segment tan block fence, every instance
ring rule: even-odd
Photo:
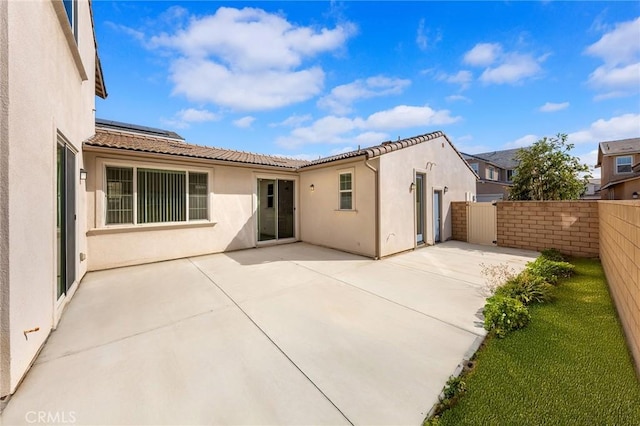
[[[496,206],[497,212],[497,246],[541,251],[546,248],[554,248],[568,255],[579,257],[600,257],[607,279],[610,291],[627,338],[628,345],[635,360],[636,369],[640,377],[640,201],[613,201],[586,200],[582,201],[530,201],[498,202]],[[468,211],[469,202],[452,202],[453,239],[467,241]]]

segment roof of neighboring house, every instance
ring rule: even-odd
[[[601,190],[604,190],[616,185],[626,182],[634,180],[640,180],[640,173],[634,173],[633,175],[622,178],[608,182],[608,183],[601,187]]]
[[[156,128],[138,125],[110,120],[106,120],[97,118],[95,121],[97,128],[115,130],[126,132],[139,133],[151,136],[156,136],[184,141],[184,138],[180,135],[172,131]]]
[[[619,155],[636,153],[640,153],[640,138],[629,138],[629,139],[606,141],[599,143],[598,156],[596,167],[600,167],[601,165],[603,156],[614,155]]]
[[[519,163],[516,158],[516,154],[521,148],[505,150],[488,152],[476,154],[462,154],[467,161],[475,159],[484,161],[498,167],[505,169],[513,169],[518,166]]]
[[[175,133],[146,127],[127,125],[127,128],[121,128],[124,123],[112,122],[106,122],[97,119],[96,128],[96,134],[84,142],[85,147],[93,147],[110,148],[140,152],[172,155],[186,157],[224,161],[265,166],[271,166],[294,169],[306,163],[306,161],[272,156],[185,143],[181,136]],[[158,132],[167,132],[167,136],[158,133]]]

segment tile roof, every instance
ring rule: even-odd
[[[400,140],[394,142],[390,141],[384,142],[378,145],[332,156],[322,158],[308,162],[300,167],[301,168],[352,158],[360,156],[365,156],[369,159],[377,157],[387,153],[401,149],[441,137],[443,137],[453,146],[444,133],[440,131],[430,133]]]
[[[606,155],[618,155],[628,153],[640,153],[640,138],[631,138],[627,139],[610,141],[606,141],[599,143],[598,157],[596,167],[601,166],[602,161],[602,157]]]
[[[519,163],[516,158],[516,154],[521,148],[505,150],[488,152],[476,154],[463,154],[466,160],[473,159],[479,159],[490,163],[501,168],[506,169],[513,169],[517,167]]]
[[[248,164],[295,169],[302,165],[307,163],[306,161],[251,153],[185,143],[182,139],[171,138],[132,130],[126,131],[107,126],[102,126],[97,122],[96,129],[96,134],[84,142],[84,147],[93,147],[110,148],[140,152],[172,155],[185,157],[206,159]]]

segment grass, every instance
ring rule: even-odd
[[[622,330],[607,289],[604,273],[599,262],[594,260],[578,259],[571,262],[576,266],[576,276],[562,280],[557,289],[555,303],[530,306],[531,322],[527,328],[511,333],[505,339],[490,338],[478,354],[475,367],[465,379],[467,390],[454,407],[442,414],[439,425],[539,425],[543,424],[562,425],[640,425],[640,382],[635,374],[630,353],[626,347]]]

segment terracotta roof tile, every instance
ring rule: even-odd
[[[175,139],[134,132],[129,132],[103,128],[96,126],[96,134],[84,142],[84,146],[120,149],[142,152],[174,155],[186,157],[207,159],[239,163],[295,169],[307,163],[306,161],[251,153],[191,144]]]

